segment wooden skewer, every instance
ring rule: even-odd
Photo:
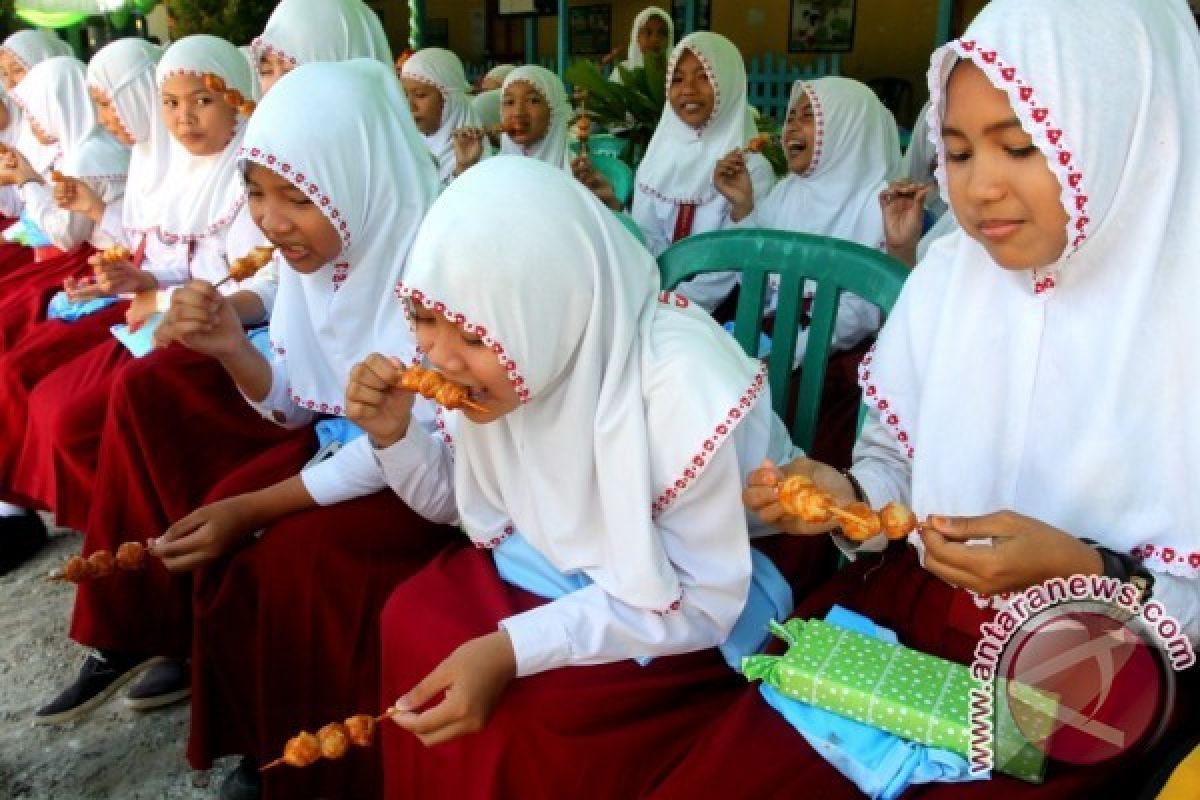
[[[831,506],[828,510],[830,514],[845,521],[851,522],[855,524],[862,524],[863,520],[855,514],[846,511],[835,506]]]

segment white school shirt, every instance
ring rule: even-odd
[[[499,622],[512,639],[519,677],[561,667],[602,664],[633,658],[652,658],[701,650],[724,642],[745,606],[750,579],[749,564],[714,563],[704,556],[708,544],[729,535],[728,531],[746,527],[751,539],[775,533],[747,512],[741,501],[741,490],[749,473],[761,463],[761,444],[768,440],[767,456],[782,464],[800,454],[765,397],[756,404],[733,432],[732,441],[719,446],[702,473],[657,519],[655,527],[683,590],[678,611],[665,615],[625,604],[595,583]],[[412,509],[433,522],[455,525],[459,520],[454,494],[453,455],[443,434],[430,435],[424,426],[411,426],[405,437],[387,449],[372,451],[364,436],[356,457],[365,461],[366,453],[375,458],[389,487]],[[757,454],[745,452],[752,442],[760,445]]]
[[[90,218],[61,209],[54,200],[52,187],[46,183],[30,181],[20,188],[19,197],[28,215],[59,250],[70,252],[86,242],[100,251],[121,241],[108,233],[101,224],[94,224]],[[98,194],[105,205],[115,205],[119,210],[125,187],[124,175],[105,179],[88,179],[84,181]]]
[[[655,197],[639,184],[635,189],[632,204],[631,215],[645,236],[647,249],[657,258],[671,245],[680,206]],[[722,272],[702,275],[682,283],[674,290],[711,313],[729,294],[738,283],[737,273]],[[691,235],[730,227],[734,225],[730,215],[731,206],[724,196],[717,193],[713,199],[696,206]],[[759,154],[747,154],[746,162],[751,179],[756,207],[764,200],[775,184],[775,175],[769,162]]]

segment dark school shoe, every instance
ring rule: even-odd
[[[164,658],[149,668],[130,686],[123,699],[125,706],[138,711],[148,711],[176,703],[190,696],[190,667],[187,659]]]
[[[32,511],[27,511],[22,515],[0,517],[0,575],[8,573],[34,556],[47,543],[47,531],[39,513]]]
[[[121,687],[158,662],[159,658],[92,650],[86,659],[75,681],[48,704],[35,712],[33,722],[40,725],[59,724],[78,718],[104,702]]]
[[[219,800],[258,800],[262,794],[262,784],[261,777],[256,765],[252,759],[244,756],[239,762],[238,766],[226,776],[219,789]]]

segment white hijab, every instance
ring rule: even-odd
[[[111,100],[122,125],[134,139],[122,207],[122,226],[132,235],[142,234],[156,227],[162,207],[159,195],[167,191],[166,181],[172,150],[172,139],[163,122],[155,73],[162,54],[162,48],[138,38],[128,38],[115,41],[98,51],[87,65],[87,82],[104,92]]]
[[[451,180],[456,164],[451,134],[461,127],[478,127],[480,123],[467,94],[469,87],[462,63],[456,54],[451,51],[439,48],[426,48],[419,51],[406,60],[402,68],[402,76],[425,83],[440,91],[443,102],[442,113],[439,129],[434,133],[424,137],[429,150],[437,160],[440,179],[444,182]]]
[[[567,127],[571,109],[562,81],[552,71],[536,65],[525,65],[512,70],[505,79],[503,87],[505,91],[514,83],[523,82],[534,87],[547,103],[550,111],[548,126],[545,135],[529,148],[513,142],[507,133],[501,136],[501,152],[534,158],[565,170],[570,171],[570,153],[568,147]]]
[[[883,241],[883,224],[878,195],[898,168],[900,157],[897,129],[892,115],[867,86],[855,80],[839,77],[826,77],[812,81],[797,81],[793,86],[788,108],[789,113],[805,95],[810,99],[815,118],[812,162],[802,175],[790,174],[771,191],[756,215],[766,226],[799,230],[852,241],[877,249]]]
[[[622,65],[628,69],[632,69],[644,66],[644,54],[638,43],[638,37],[640,29],[651,17],[656,16],[662,19],[666,26],[667,34],[666,51],[670,53],[674,46],[674,23],[670,14],[660,8],[652,6],[644,9],[636,16],[633,22],[627,50],[627,56]]]
[[[961,230],[937,241],[912,275],[861,376],[867,392],[912,458],[912,497],[916,514],[971,515],[1009,508],[1142,559],[1155,569],[1200,578],[1200,421],[1190,404],[1200,393],[1195,351],[1200,335],[1194,304],[1199,295],[1200,209],[1200,117],[1195,113],[1195,87],[1200,85],[1200,40],[1183,0],[1058,0],[993,0],[963,36],[935,52],[929,76],[932,120],[941,121],[948,73],[959,59],[971,60],[1004,93],[1062,185],[1061,200],[1069,215],[1067,248],[1054,266],[1034,272],[1005,270],[994,263],[981,245]],[[939,121],[931,126],[940,164],[945,164]]]
[[[21,129],[22,116],[20,108],[10,97],[4,87],[0,85],[0,101],[8,115],[8,125],[0,133],[0,143],[8,147],[15,147],[17,142],[19,133]]]
[[[499,156],[472,168],[447,188],[430,211],[413,246],[409,271],[398,293],[478,333],[503,366],[523,403],[514,411],[484,426],[460,420],[456,436],[455,487],[461,521],[469,536],[481,546],[494,545],[515,528],[560,571],[583,571],[609,593],[634,607],[666,612],[680,596],[680,586],[655,528],[655,517],[684,492],[760,397],[767,402],[761,369],[702,311],[660,290],[657,267],[648,252],[583,186],[558,170],[530,159]]]
[[[288,74],[268,93],[249,124],[240,158],[241,169],[251,162],[265,166],[305,190],[338,231],[344,245],[338,257],[313,274],[303,275],[283,264],[270,326],[271,345],[286,356],[293,401],[307,408],[341,415],[349,369],[372,352],[387,352],[411,362],[416,348],[401,308],[391,300],[391,291],[403,275],[409,249],[418,225],[438,192],[437,175],[392,67],[373,60],[305,64]],[[339,109],[318,125],[297,125],[297,114],[312,108]],[[354,159],[345,157],[350,142],[356,147]]]
[[[677,63],[685,52],[692,52],[701,62],[715,93],[715,106],[709,119],[698,131],[682,121],[667,102],[637,173],[637,184],[644,191],[660,200],[677,205],[691,204],[702,205],[717,197],[711,176],[718,160],[734,149],[745,145],[756,132],[748,112],[746,74],[741,54],[729,40],[719,34],[708,32],[695,32],[685,37],[673,50],[666,69],[667,93]]]
[[[24,66],[27,71],[49,58],[72,55],[72,51],[68,43],[53,34],[37,29],[26,29],[14,33],[8,37],[0,47]],[[26,125],[19,125],[15,135],[14,145],[26,158],[35,171],[43,174],[60,155],[60,149],[54,145],[42,145],[33,135]]]
[[[392,67],[393,63],[391,50],[378,16],[361,0],[282,0],[272,13],[262,34],[251,43],[258,61],[267,52],[281,57],[294,66],[314,62],[333,62],[359,58],[372,58]]]
[[[507,77],[516,67],[516,65],[508,64],[501,64],[493,67],[484,75],[485,79],[497,81],[502,85]]]
[[[83,63],[71,56],[58,56],[43,61],[29,71],[26,77],[13,91],[13,100],[21,106],[26,123],[34,120],[43,132],[57,140],[56,147],[60,154],[54,163],[71,177],[123,181],[128,170],[129,151],[96,124],[93,109],[87,90]]]
[[[935,182],[934,172],[936,155],[930,133],[929,104],[928,101],[918,113],[909,144],[902,161],[901,176],[911,181],[922,184],[930,184]],[[946,212],[948,206],[937,191],[931,191],[926,195],[925,208],[939,218]]]
[[[163,190],[155,199],[159,205],[159,237],[169,245],[179,240],[192,242],[224,231],[245,204],[244,186],[237,176],[237,154],[246,125],[239,112],[231,140],[220,153],[204,156],[193,156],[172,138],[170,164]],[[159,91],[170,77],[180,74],[203,75],[213,74],[223,79],[228,88],[235,89],[248,99],[252,91],[252,80],[248,64],[236,47],[224,39],[202,34],[180,39],[167,49],[157,67],[156,78]]]
[[[53,57],[74,55],[70,45],[56,35],[39,29],[25,29],[11,34],[0,47],[24,66],[27,71],[45,60]]]

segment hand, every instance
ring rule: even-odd
[[[33,169],[26,158],[18,150],[10,149],[0,156],[0,185],[11,185],[20,186],[29,181],[41,181],[41,177]]]
[[[53,197],[56,203],[60,208],[98,220],[104,213],[105,205],[101,198],[90,185],[83,181],[68,177],[61,181],[53,183]]]
[[[127,260],[114,263],[105,263],[99,253],[89,258],[88,263],[92,266],[96,285],[105,297],[125,293],[133,293],[157,289],[157,282],[153,275],[134,266],[132,262]]]
[[[157,291],[151,290],[137,293],[126,312],[126,322],[131,332],[135,332],[142,327],[149,318],[158,312],[157,301]]]
[[[350,372],[346,395],[346,417],[365,431],[376,448],[382,449],[390,446],[404,437],[410,422],[414,395],[396,387],[403,368],[398,359],[377,354],[371,354],[362,362],[354,366]]]
[[[806,523],[794,516],[786,513],[778,501],[778,485],[789,475],[804,475],[811,479],[818,488],[828,492],[839,506],[847,505],[856,499],[853,487],[847,478],[836,469],[820,462],[802,457],[780,468],[767,459],[747,477],[747,485],[743,492],[743,502],[746,507],[757,514],[762,521],[786,533],[803,535],[822,534],[838,528],[837,521],[821,524]]]
[[[174,524],[160,537],[150,542],[149,552],[161,559],[170,572],[190,571],[213,561],[230,550],[259,526],[253,503],[249,499],[249,495],[239,495],[212,503],[193,512]]]
[[[590,189],[605,206],[615,211],[621,210],[621,204],[615,194],[611,184],[604,175],[596,171],[586,155],[581,155],[574,158],[571,162],[571,167],[574,177]]]
[[[79,302],[110,296],[92,279],[82,280],[72,277],[67,277],[63,282],[63,288],[71,302]]]
[[[246,342],[246,337],[239,319],[231,303],[207,281],[192,281],[172,292],[170,307],[161,325],[155,331],[156,346],[164,346],[175,340],[194,351],[219,358],[235,354]]]
[[[957,517],[931,516],[921,530],[925,550],[924,567],[950,584],[988,595],[1012,591],[1020,591],[1054,577],[1103,574],[1103,562],[1098,552],[1072,535],[1032,518],[1008,510],[975,517]],[[992,539],[991,546],[970,545],[971,540]]]
[[[477,163],[482,159],[484,148],[483,141],[486,134],[483,128],[473,127],[456,129],[451,135],[452,143],[456,161],[456,174],[460,174],[467,169]]]
[[[917,184],[906,181],[894,181],[880,194],[879,199],[884,221],[885,242],[888,253],[911,266],[915,266],[917,245],[921,237],[924,218],[924,200],[933,187],[928,184]]]
[[[507,685],[516,676],[516,660],[511,641],[507,633],[501,630],[468,641],[459,647],[426,677],[394,704],[395,712],[391,717],[396,724],[414,734],[427,746],[433,746],[482,729]],[[417,711],[444,693],[441,701],[424,711]]]
[[[739,221],[752,212],[754,207],[753,186],[745,160],[745,155],[741,149],[735,149],[718,161],[714,171],[713,180],[715,188],[731,203],[733,220]]]

